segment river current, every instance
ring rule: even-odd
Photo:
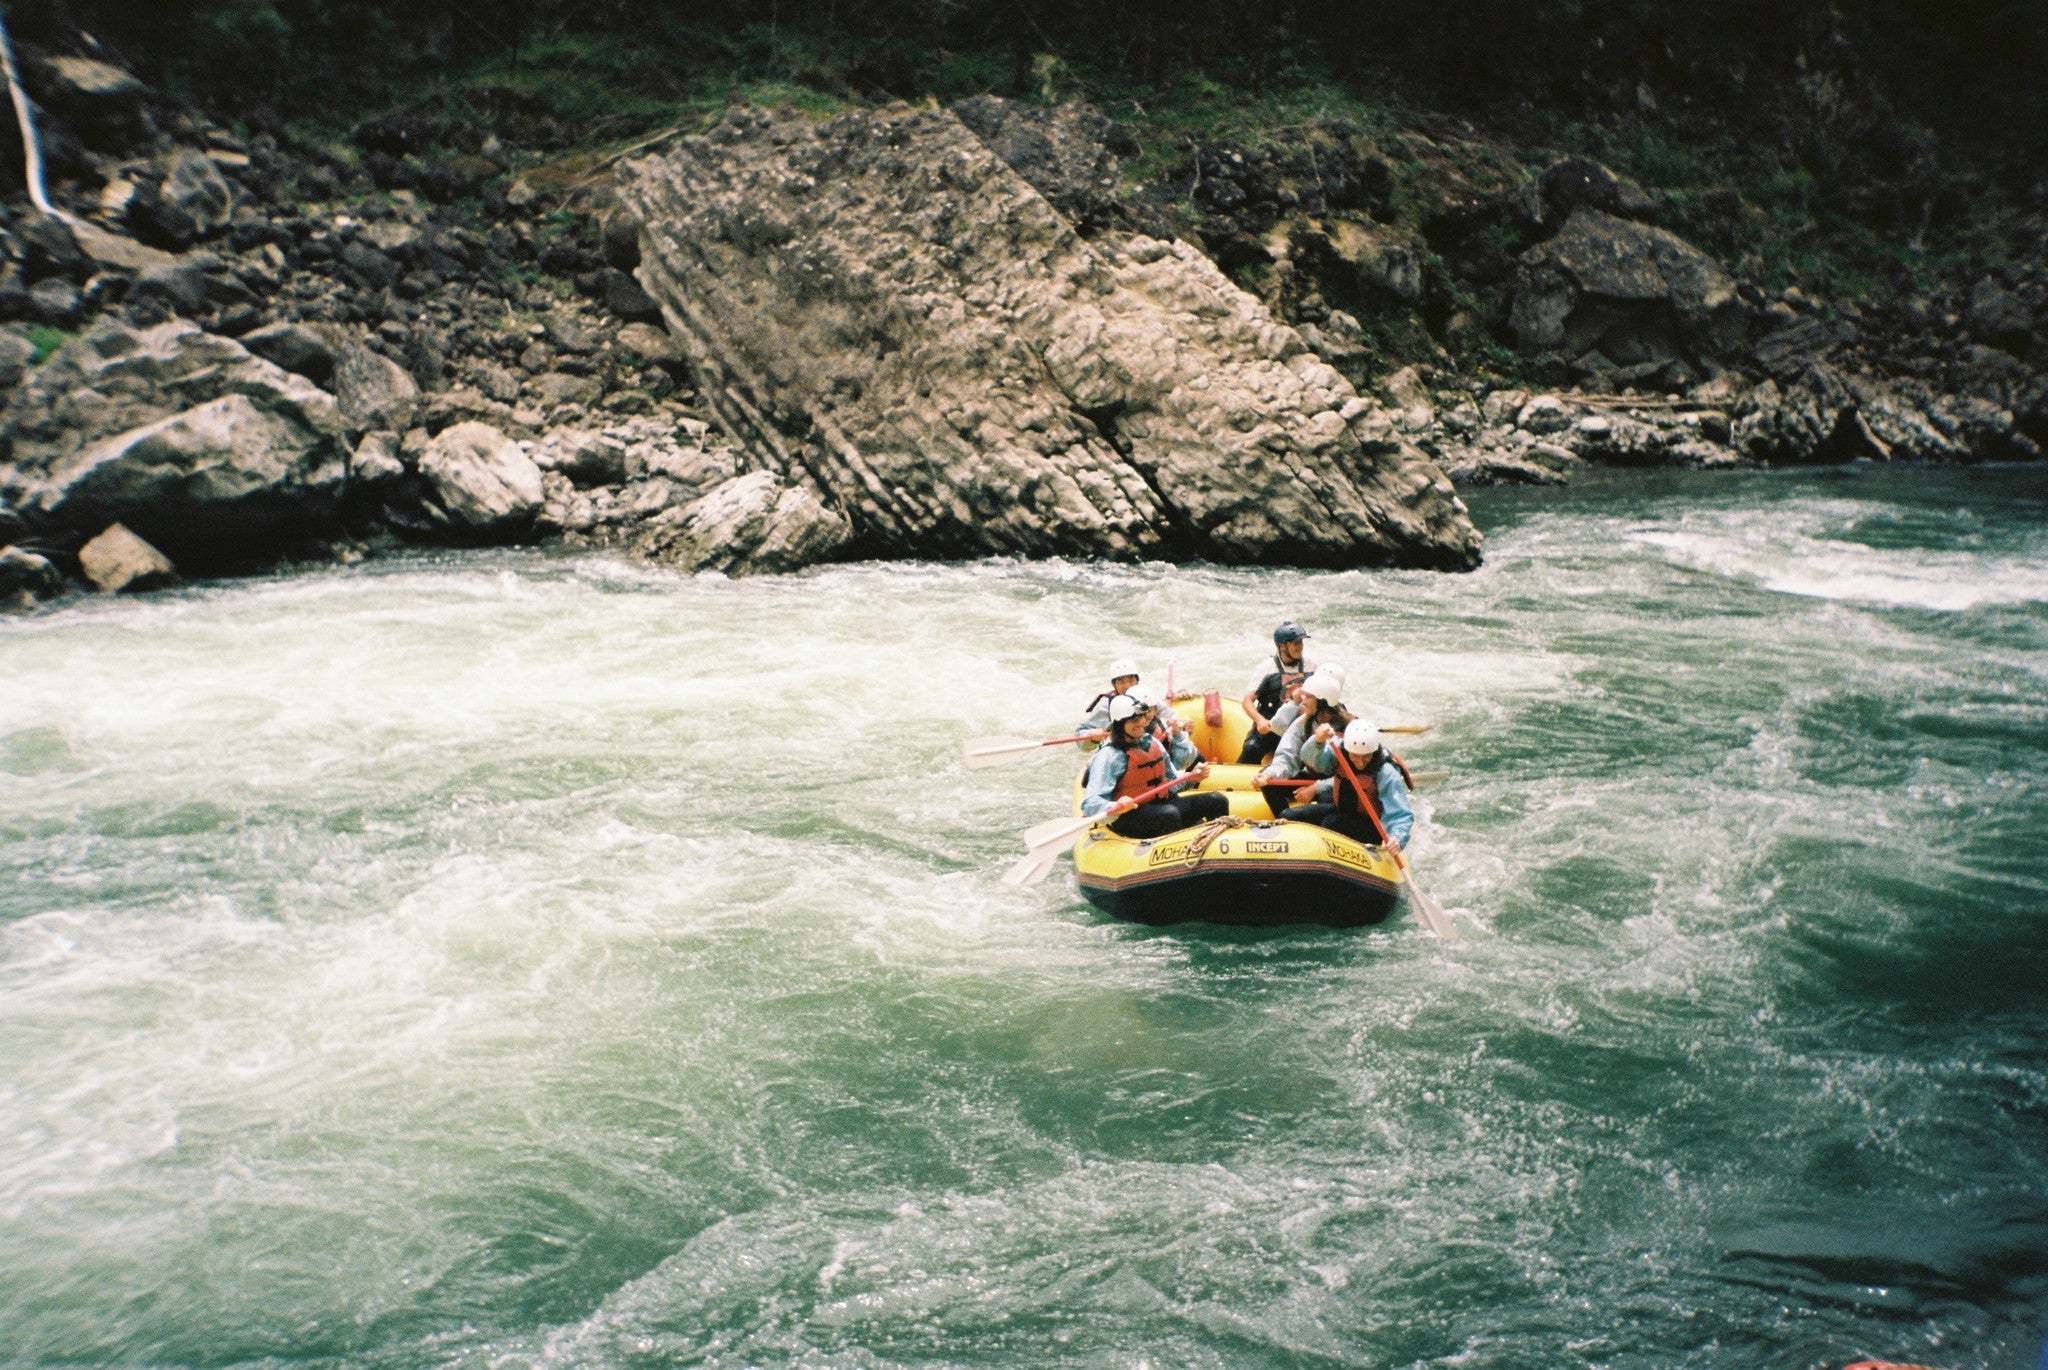
[[[1614,475],[1564,493],[1481,492],[1488,562],[1473,575],[1069,564],[857,565],[737,582],[536,551],[419,555],[0,620],[0,1364],[32,1366],[912,1366],[1825,1367],[1872,1355],[1942,1367],[2033,1367],[2048,1331],[2048,487],[2042,471],[1852,468],[1808,474]],[[1035,890],[999,884],[1019,829],[1065,809],[1068,761],[964,772],[965,738],[1064,732],[1112,656],[1235,694],[1281,616],[1301,618],[1368,718],[1437,725],[1405,754],[1452,777],[1421,796],[1415,866],[1466,936],[1440,945],[1405,916],[1365,932],[1147,929],[1108,921],[1078,899],[1067,864]]]

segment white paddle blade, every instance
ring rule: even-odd
[[[1407,883],[1411,900],[1425,927],[1437,938],[1447,941],[1457,941],[1458,936],[1455,926],[1443,909],[1415,883],[1411,871]]]
[[[1007,763],[1042,749],[1040,743],[1023,739],[994,737],[974,740],[963,747],[963,759],[968,769],[979,769]]]
[[[1013,887],[1030,887],[1042,882],[1058,859],[1059,852],[1057,846],[1040,851],[1034,851],[1021,858],[1008,869],[1002,878],[1002,884]]]
[[[1063,844],[1077,837],[1096,822],[1095,818],[1083,816],[1055,819],[1036,825],[1022,834],[1024,845],[1035,851],[1042,848]]]

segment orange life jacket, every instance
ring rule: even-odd
[[[1382,750],[1383,763],[1368,759],[1364,766],[1350,766],[1358,781],[1358,789],[1351,786],[1340,766],[1333,785],[1333,801],[1341,811],[1359,813],[1361,796],[1375,818],[1383,817],[1383,807],[1378,791],[1378,772],[1382,764],[1390,763],[1394,765],[1407,785],[1412,789],[1413,781],[1405,762],[1395,754]]]
[[[1140,744],[1111,743],[1124,753],[1126,767],[1113,792],[1112,799],[1119,800],[1134,797],[1165,782],[1167,778],[1167,752],[1156,737],[1148,735]]]

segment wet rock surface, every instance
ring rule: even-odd
[[[712,407],[755,462],[791,489],[812,484],[844,514],[858,548],[893,555],[1051,554],[1471,566],[1479,539],[1440,472],[1398,434],[1390,420],[1191,246],[1134,235],[1089,243],[953,115],[901,107],[812,125],[794,116],[738,106],[715,131],[640,165],[621,195],[643,224],[641,280],[662,304]]]

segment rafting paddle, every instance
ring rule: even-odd
[[[1026,887],[1038,884],[1047,876],[1061,853],[1061,848],[1055,844],[1038,851],[1029,852],[1010,867],[1001,879],[1003,884],[1014,887]]]
[[[1096,731],[1039,741],[999,737],[978,739],[964,744],[963,757],[966,768],[975,769],[991,767],[1038,752],[1043,749],[1087,741],[1101,741],[1108,735],[1104,732]]]
[[[1097,823],[1107,821],[1143,804],[1164,796],[1172,790],[1200,779],[1200,773],[1192,772],[1177,779],[1164,782],[1135,796],[1119,801],[1101,814],[1057,819],[1036,825],[1021,835],[1026,846],[1034,851],[1050,847],[1055,848],[1085,831]]]
[[[1420,888],[1399,846],[1393,842],[1379,816],[1367,800],[1363,786],[1350,764],[1343,748],[1340,744],[1333,749],[1339,766],[1359,796],[1361,808],[1372,822],[1385,850],[1390,854],[1405,878],[1411,898],[1425,925],[1436,937],[1447,941],[1458,940],[1455,926],[1443,909]]]

